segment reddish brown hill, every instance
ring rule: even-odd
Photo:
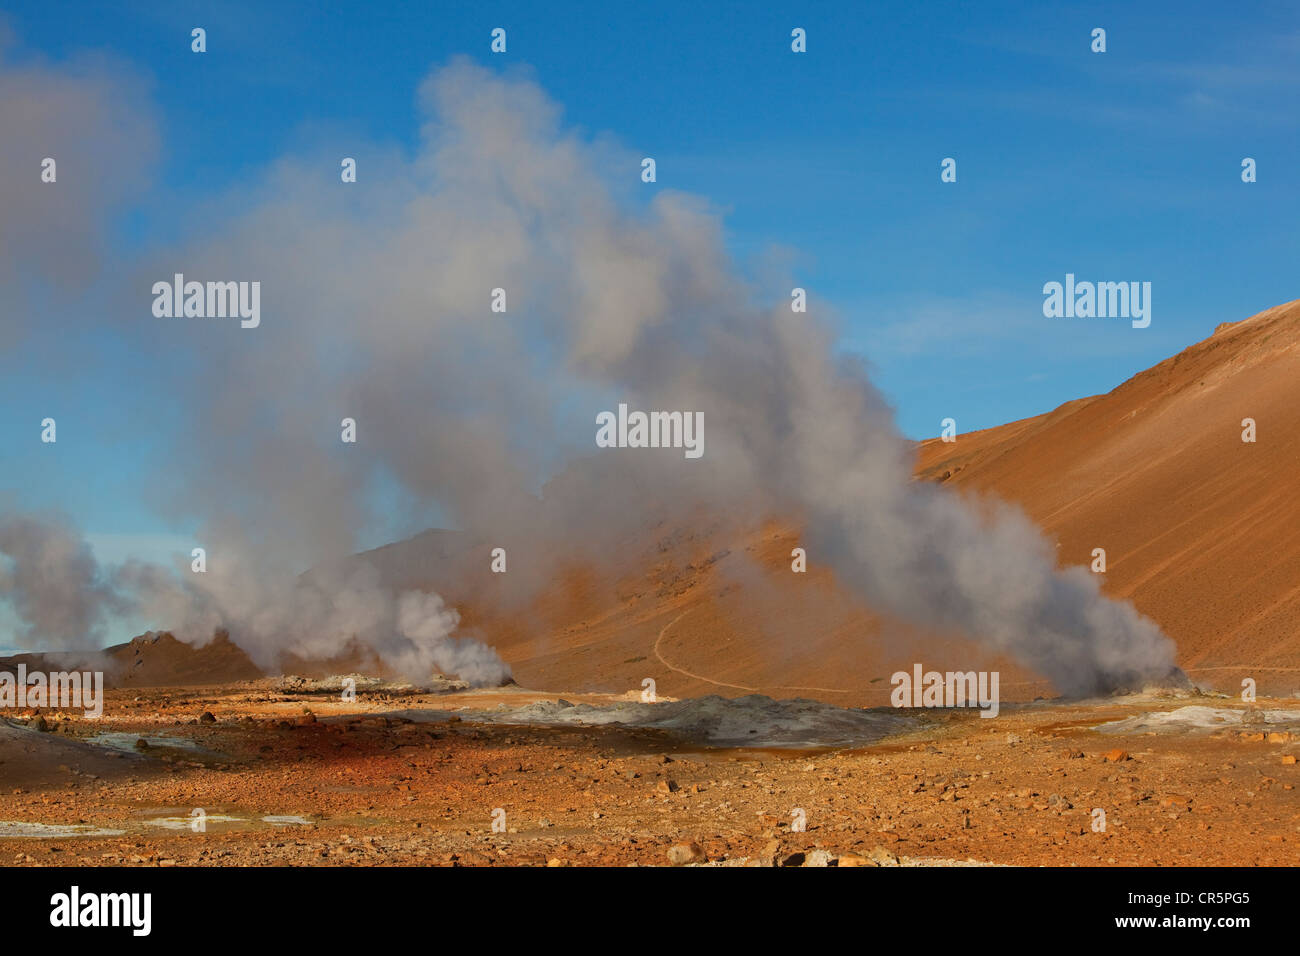
[[[1200,682],[1232,690],[1248,675],[1270,693],[1290,693],[1300,685],[1300,536],[1294,532],[1300,509],[1295,493],[1300,460],[1300,301],[1218,328],[1214,335],[1101,396],[1079,399],[1041,416],[958,437],[957,442],[925,441],[918,448],[917,479],[946,482],[959,492],[994,494],[1021,505],[1057,543],[1061,564],[1091,564],[1093,548],[1106,549],[1105,590],[1132,601],[1176,639],[1180,662]],[[960,647],[963,667],[981,656],[960,640],[942,643],[878,618],[844,593],[827,573],[789,574],[790,549],[799,543],[795,529],[774,524],[737,542],[704,533],[661,541],[659,549],[627,564],[614,585],[576,573],[522,614],[493,614],[492,581],[484,579],[460,596],[466,618],[514,664],[524,685],[631,690],[649,675],[667,695],[760,692],[785,696],[804,694],[838,702],[879,703],[886,699],[888,674],[917,660],[942,664]],[[1002,660],[1006,697],[1029,697],[1047,688]],[[1257,442],[1241,441],[1246,417],[1257,424]]]
[[[106,653],[114,665],[108,676],[111,687],[195,685],[209,683],[225,683],[264,676],[262,672],[225,633],[219,633],[206,645],[195,647],[179,641],[168,633],[142,635],[127,643],[108,648]]]
[[[1007,695],[1031,696],[1048,688],[1040,681],[1013,687],[1011,683],[1028,678],[1009,662],[974,651],[963,641],[941,641],[880,620],[838,587],[830,573],[814,564],[806,574],[791,574],[790,552],[800,541],[792,528],[775,524],[736,536],[704,524],[691,530],[651,532],[616,558],[616,566],[559,565],[532,599],[522,599],[507,575],[489,573],[489,546],[440,533],[424,535],[355,557],[379,565],[385,578],[402,587],[423,586],[442,594],[462,615],[462,632],[493,645],[510,664],[522,686],[559,691],[641,692],[643,679],[653,678],[659,695],[678,697],[715,693],[732,696],[755,692],[782,697],[815,697],[842,704],[886,703],[891,673],[919,661],[935,664],[959,659],[966,668],[982,664],[1003,669]]]
[[[1094,547],[1107,551],[1106,592],[1130,599],[1178,642],[1181,664],[1198,679],[1227,686],[1246,674],[1287,693],[1300,685],[1300,536],[1295,531],[1300,510],[1296,494],[1300,457],[1300,302],[1291,302],[1240,322],[1220,324],[1213,335],[1124,383],[1108,394],[1071,402],[1046,415],[962,436],[952,443],[930,440],[921,444],[917,475],[969,491],[991,492],[1018,503],[1057,541],[1061,563],[1089,564]],[[1244,418],[1256,422],[1257,442],[1242,442]]]
[[[226,683],[264,676],[244,652],[223,633],[219,633],[207,645],[196,647],[178,641],[170,633],[150,633],[135,638],[129,642],[109,647],[98,653],[26,653],[0,659],[0,670],[15,672],[21,663],[28,671],[85,670],[103,670],[108,687],[133,687],[194,685]]]

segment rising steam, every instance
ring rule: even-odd
[[[815,554],[874,608],[927,628],[959,631],[1028,665],[1068,693],[1086,693],[1171,670],[1173,644],[1129,605],[1106,599],[1086,570],[1056,570],[1053,549],[1021,513],[1005,505],[981,509],[941,488],[912,481],[912,451],[860,363],[839,358],[824,305],[793,314],[784,275],[746,276],[725,250],[719,216],[701,200],[667,190],[637,194],[639,157],[577,138],[536,84],[459,62],[434,73],[421,87],[422,143],[413,156],[350,144],[343,154],[358,156],[358,183],[340,184],[337,151],[285,158],[256,186],[242,186],[222,205],[247,211],[231,216],[210,205],[194,209],[190,242],[141,254],[113,299],[118,332],[156,360],[168,397],[184,410],[185,426],[158,467],[166,474],[169,507],[201,520],[214,569],[200,576],[138,564],[98,571],[57,525],[44,545],[28,518],[0,522],[0,548],[16,565],[0,581],[33,641],[92,640],[104,605],[143,607],[186,640],[203,641],[222,626],[261,663],[287,650],[328,655],[356,635],[411,674],[435,667],[487,684],[509,673],[490,648],[453,638],[458,616],[435,595],[394,591],[363,565],[343,575],[297,576],[304,569],[355,549],[377,489],[510,550],[511,572],[541,586],[556,555],[599,560],[653,520],[687,521],[704,512],[737,533],[772,515],[800,520]],[[595,414],[621,400],[639,407],[703,411],[709,441],[699,461],[673,451],[595,449]],[[254,331],[220,319],[153,319],[147,290],[178,271],[197,278],[262,281],[262,324]],[[346,416],[358,421],[358,444],[341,445],[338,424]],[[488,310],[497,287],[508,295],[505,314]],[[34,558],[57,575],[31,572]],[[539,497],[546,478],[564,475]]]

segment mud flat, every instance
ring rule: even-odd
[[[502,703],[497,710],[463,713],[463,718],[488,723],[529,726],[617,726],[665,731],[684,742],[717,748],[810,749],[836,749],[862,747],[887,737],[917,729],[919,719],[888,708],[848,709],[809,699],[776,700],[759,694],[729,698],[710,696],[653,703],[622,701],[606,704],[572,703],[564,699],[538,701],[515,707]]]

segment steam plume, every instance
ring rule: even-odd
[[[459,62],[433,73],[421,88],[422,144],[411,158],[377,150],[361,160],[357,185],[340,185],[336,154],[287,157],[232,205],[249,211],[217,220],[206,207],[190,244],[148,252],[135,264],[119,309],[122,332],[174,373],[167,393],[186,410],[186,425],[166,463],[174,508],[206,519],[203,539],[225,569],[184,585],[162,570],[137,565],[115,571],[115,591],[169,616],[180,633],[198,641],[219,624],[260,659],[289,647],[327,649],[354,633],[417,670],[432,664],[487,681],[504,669],[488,649],[452,640],[456,615],[434,595],[396,594],[368,575],[304,584],[297,572],[355,547],[377,488],[509,549],[512,575],[541,587],[556,554],[600,560],[652,520],[708,513],[734,531],[776,514],[803,522],[814,551],[872,606],[921,626],[960,631],[1027,664],[1068,693],[1085,693],[1171,670],[1173,644],[1129,605],[1106,599],[1086,570],[1056,570],[1053,550],[1028,520],[1010,506],[975,507],[943,489],[911,481],[912,452],[860,363],[835,357],[835,337],[823,304],[796,315],[770,290],[791,288],[781,275],[746,277],[724,247],[720,217],[702,201],[664,188],[647,203],[635,193],[637,156],[577,138],[535,83]],[[211,279],[262,280],[262,325],[254,331],[217,319],[152,319],[144,291],[175,272]],[[601,450],[593,444],[595,414],[621,401],[639,408],[703,411],[707,438],[703,459],[687,460],[674,450]],[[358,421],[358,444],[341,445],[337,424],[346,416]],[[488,310],[498,287],[509,297],[505,314]],[[538,500],[546,478],[563,474]]]

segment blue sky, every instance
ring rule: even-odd
[[[140,75],[157,110],[163,148],[149,188],[113,216],[109,229],[121,252],[186,231],[173,212],[187,203],[238,195],[240,184],[303,143],[338,142],[341,156],[385,146],[411,150],[418,138],[415,90],[428,71],[463,53],[492,68],[525,65],[563,109],[566,123],[657,158],[659,186],[701,194],[725,211],[730,246],[742,260],[775,248],[791,258],[798,281],[837,311],[844,349],[866,355],[907,436],[932,436],[950,415],[964,432],[1046,411],[1078,396],[1103,392],[1231,321],[1297,297],[1300,148],[1300,9],[1292,4],[1135,4],[505,3],[475,4],[58,3],[9,0],[6,63],[72,64],[105,55]],[[71,514],[110,559],[144,542],[156,553],[188,528],[155,508],[148,479],[156,437],[175,425],[165,401],[138,386],[150,371],[107,334],[75,386],[57,385],[23,349],[0,352],[0,442],[11,448],[30,439],[33,409],[90,404],[41,455],[10,456],[0,488],[22,507],[57,507]],[[1042,285],[1069,272],[1082,279],[1151,281],[1154,321],[1141,331],[1122,320],[1044,319]],[[1243,184],[1239,165],[1247,155],[1258,160],[1259,182]],[[508,54],[489,53],[489,32],[508,29]],[[189,30],[207,29],[208,54],[189,52]],[[942,158],[958,160],[958,182],[940,183]],[[793,27],[807,30],[808,53],[789,51]],[[1107,53],[1090,52],[1092,28],[1107,29]]]

